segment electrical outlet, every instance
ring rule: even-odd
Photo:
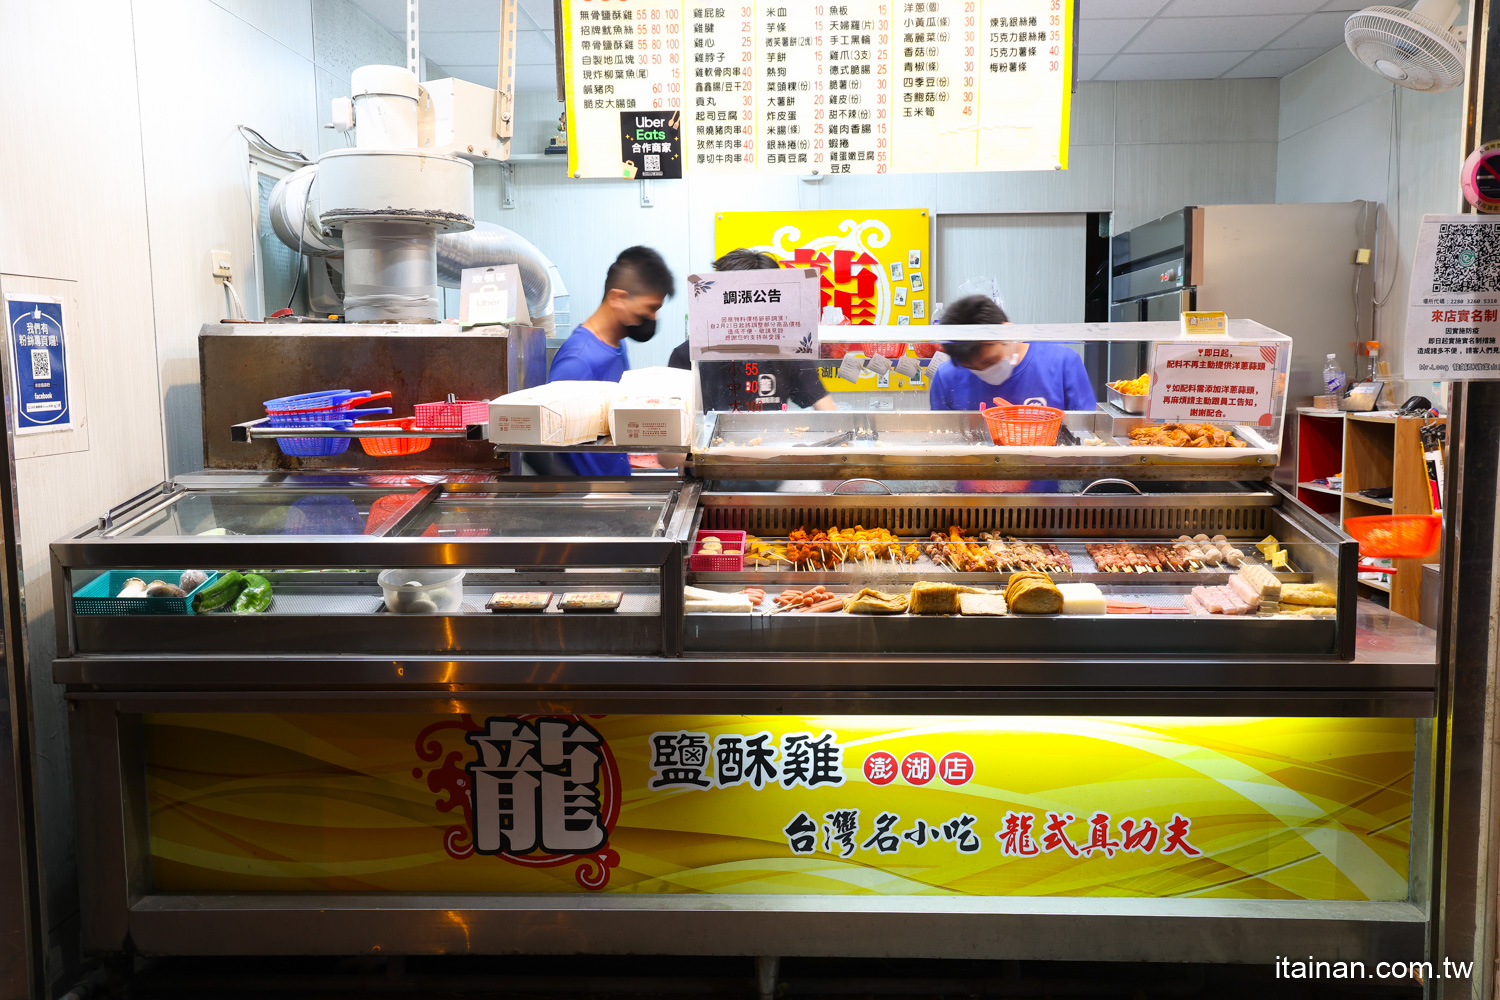
[[[211,251],[214,278],[227,279],[232,278],[232,254],[228,251]]]

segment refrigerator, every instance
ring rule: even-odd
[[[1376,203],[1363,201],[1333,203],[1190,206],[1112,237],[1110,268],[1110,321],[1117,322],[1176,320],[1184,310],[1222,311],[1231,317],[1253,319],[1294,339],[1288,394],[1289,419],[1293,407],[1310,405],[1312,397],[1320,393],[1327,355],[1334,354],[1351,381],[1368,373],[1369,359],[1360,360],[1359,344],[1374,339],[1374,300],[1377,269],[1374,259]],[[1144,371],[1143,348],[1123,344],[1121,349],[1087,359],[1096,382],[1130,378]],[[1277,481],[1294,482],[1296,450],[1295,420],[1290,420]],[[1361,249],[1372,251],[1369,263],[1357,263]]]

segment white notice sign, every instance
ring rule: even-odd
[[[1405,343],[1404,375],[1413,380],[1491,380],[1500,378],[1500,220],[1493,216],[1457,215],[1426,215],[1419,233],[1413,265]]]
[[[1279,350],[1275,344],[1218,344],[1165,342],[1156,344],[1152,366],[1148,415],[1154,420],[1251,424],[1268,428],[1272,421],[1272,397]]]
[[[693,360],[762,359],[784,357],[815,361],[819,353],[818,325],[821,307],[820,272],[815,268],[784,268],[773,270],[729,271],[690,276],[689,325],[690,354]]]
[[[513,263],[484,267],[463,269],[461,273],[460,324],[464,327],[478,325],[520,323],[527,324],[531,323],[518,266]]]

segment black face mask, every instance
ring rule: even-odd
[[[656,318],[647,318],[636,325],[623,327],[625,336],[637,342],[646,342],[651,340],[656,332]]]

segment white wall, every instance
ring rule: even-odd
[[[102,1],[76,4],[0,3],[0,39],[17,40],[0,66],[0,228],[0,291],[32,291],[38,278],[71,283],[67,336],[74,392],[85,404],[86,424],[79,432],[33,437],[15,463],[20,525],[16,535],[24,590],[25,636],[3,638],[22,645],[31,692],[45,920],[61,943],[76,915],[77,893],[72,863],[75,827],[65,706],[59,688],[52,684],[50,663],[55,645],[48,545],[57,538],[163,478],[162,442],[141,142],[129,4]],[[49,960],[49,976],[62,973],[60,945]]]
[[[48,546],[52,541],[166,477],[202,467],[196,336],[200,325],[227,315],[223,292],[210,276],[209,251],[229,249],[246,303],[256,298],[247,148],[234,126],[248,123],[277,144],[313,152],[338,137],[319,131],[330,97],[348,94],[349,71],[364,62],[402,62],[400,42],[346,0],[80,0],[76,3],[0,2],[0,38],[20,41],[0,65],[0,291],[61,291],[68,299],[70,373],[85,421],[78,431],[17,441],[16,475],[26,631],[23,638],[32,702],[45,919],[52,934],[49,975],[58,975],[76,923],[77,890],[73,864],[75,826],[65,703],[50,674],[55,638]]]
[[[1423,214],[1456,212],[1460,199],[1458,176],[1463,108],[1462,89],[1427,95],[1392,86],[1362,66],[1341,46],[1282,79],[1275,200],[1286,203],[1365,199],[1380,203],[1377,298],[1386,304],[1377,310],[1377,335],[1383,355],[1397,373],[1401,372],[1411,259]]]
[[[1278,84],[1276,80],[1081,83],[1073,104],[1070,169],[1064,172],[984,173],[828,177],[814,185],[793,176],[750,176],[655,182],[655,208],[640,208],[638,184],[571,180],[560,162],[516,164],[515,210],[499,209],[498,168],[478,174],[477,211],[482,218],[512,228],[533,241],[559,265],[571,291],[573,321],[583,320],[598,302],[605,270],[620,249],[638,242],[658,248],[679,277],[708,265],[712,257],[714,216],[720,211],[928,207],[935,215],[1113,211],[1115,229],[1126,229],[1190,204],[1272,202],[1276,197]],[[681,338],[686,309],[680,296],[661,312],[657,340],[629,347],[633,365],[660,363]],[[553,91],[520,94],[518,136],[542,137],[560,109]],[[537,153],[518,139],[514,153]]]

